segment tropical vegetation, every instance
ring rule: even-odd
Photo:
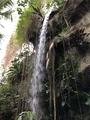
[[[52,48],[48,53],[51,57],[51,61],[50,65],[48,69],[48,73],[45,71],[47,76],[47,74],[48,74],[48,78],[46,75],[44,86],[45,94],[45,105],[46,109],[47,109],[45,118],[42,120],[89,120],[90,118],[90,92],[85,89],[80,88],[78,79],[79,75],[78,76],[79,70],[79,57],[75,56],[75,57],[65,49],[75,47],[79,51],[81,43],[86,43],[86,41],[84,41],[83,36],[87,33],[84,33],[84,30],[81,30],[72,35],[72,40],[69,44],[69,46],[66,46],[65,41],[63,37],[63,33],[67,30],[68,26],[69,25],[66,26],[68,17],[63,12],[64,8],[65,2],[64,0],[53,0],[60,14],[63,13],[60,20],[64,20],[65,23],[62,23],[62,28],[60,32],[61,33],[57,33],[58,40],[60,40],[62,46],[59,46],[59,52],[56,45],[54,49],[56,50],[56,54],[51,54],[53,50]],[[38,34],[33,34],[37,32],[37,22],[40,21],[40,28],[41,28],[44,17],[45,14],[43,10],[44,4],[41,0],[18,0],[17,2],[18,6],[17,11],[19,15],[19,20],[18,22],[16,31],[17,39],[15,43],[16,44],[20,45],[20,50],[19,54],[15,57],[15,59],[11,61],[11,65],[6,72],[4,69],[4,71],[0,85],[0,120],[30,120],[31,117],[34,120],[35,120],[35,115],[31,112],[29,103],[30,93],[31,78],[33,73],[34,65],[34,58],[37,51],[37,48],[32,51],[34,52],[31,53],[29,44],[30,42],[34,43],[35,39],[37,42]],[[0,20],[3,17],[9,18],[10,17],[12,12],[10,8],[7,11],[3,12],[3,9],[9,6],[9,7],[13,4],[11,0],[1,0],[0,3]],[[47,0],[46,4],[47,2],[46,8],[50,7],[51,0]],[[50,44],[51,43],[47,44],[45,49],[47,50]],[[53,57],[55,57],[55,61],[52,61]],[[48,38],[50,39],[51,37],[52,36],[48,36]],[[57,28],[59,28],[58,24],[57,23]],[[31,41],[31,38],[33,38],[33,41]],[[27,47],[24,46],[27,44]],[[50,27],[49,24],[48,27]],[[9,42],[12,43],[12,41]],[[56,19],[58,18],[53,18]],[[54,42],[56,41],[51,41]]]
[[[13,12],[12,8],[13,2],[12,0],[0,0],[0,20],[4,18],[7,19],[12,19],[12,17],[11,13]],[[3,27],[5,25],[0,24],[0,27]],[[2,36],[4,35],[0,34],[0,38],[2,38]]]

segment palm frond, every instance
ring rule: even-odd
[[[2,39],[3,35],[1,33],[0,35],[0,39]]]
[[[12,0],[0,0],[0,10],[4,9],[4,8],[12,6],[13,4]]]
[[[6,19],[11,19],[12,21],[12,17],[11,13],[13,12],[10,7],[14,4],[13,3],[12,0],[0,0],[0,20],[4,17]],[[0,32],[0,38],[1,40],[3,36]],[[2,26],[1,23],[0,26]]]
[[[0,12],[0,16],[5,18],[8,19],[10,18],[11,20],[11,13],[14,11],[8,10],[4,12]]]

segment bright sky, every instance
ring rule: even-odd
[[[12,34],[13,33],[14,33],[17,23],[18,19],[17,14],[15,11],[12,15],[13,19],[13,21],[4,19],[0,20],[0,24],[4,26],[4,28],[0,26],[0,33],[4,34],[4,38],[1,40],[0,45],[0,62],[1,64],[2,60],[4,57],[6,51],[6,47],[9,40]],[[16,4],[14,7],[15,10],[16,6]]]

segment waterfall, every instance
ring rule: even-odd
[[[31,94],[32,98],[30,108],[31,106],[32,113],[36,116],[36,120],[42,120],[45,114],[45,108],[44,110],[43,100],[42,100],[44,96],[43,93],[43,85],[45,78],[45,69],[44,65],[45,59],[45,45],[46,39],[47,27],[50,14],[52,12],[53,8],[54,7],[51,7],[45,16],[45,17],[41,31],[39,38],[38,50],[35,63],[36,63],[35,66],[33,74],[33,79],[32,77],[31,84],[32,84],[31,87]]]

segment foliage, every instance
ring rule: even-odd
[[[61,38],[65,32],[66,32],[68,28],[66,27],[67,28],[63,28],[62,32],[59,33],[58,36],[59,37]]]
[[[17,2],[18,6],[17,10],[19,15],[20,14],[23,14],[25,10],[26,9],[28,8],[26,7],[32,7],[32,6],[36,8],[41,8],[41,4],[42,0],[37,0],[39,1],[35,0],[19,0]]]
[[[7,18],[5,19],[11,18],[12,19],[11,13],[13,12],[10,7],[14,4],[13,3],[12,0],[0,0],[0,20],[3,18]],[[3,36],[2,33],[1,35],[0,33],[0,40]],[[0,27],[2,27],[4,26],[0,24]]]
[[[43,13],[42,8],[42,7],[44,3],[43,4],[42,0],[32,0],[30,1],[26,0],[28,1],[23,0],[23,3],[22,1],[18,1],[18,6],[24,7],[24,4],[26,6],[26,4],[29,4],[28,7],[27,6],[23,11],[23,8],[19,8],[17,9],[21,11],[19,11],[21,15],[17,26],[17,31],[16,29],[18,44],[21,45],[23,45],[21,44],[27,41],[27,30],[30,29],[30,30],[35,29],[35,25],[34,27],[33,21],[35,21],[36,17],[35,13],[36,14],[38,14],[38,11],[41,15]],[[32,25],[32,23],[33,24],[33,28]],[[48,3],[50,2],[49,0]],[[30,34],[32,34],[31,32]]]
[[[63,0],[54,0],[54,2],[56,2],[59,7],[62,7],[65,1]]]
[[[10,6],[14,5],[13,4],[12,0],[0,0],[0,20],[2,17],[9,18],[11,15],[12,11],[10,7]],[[8,10],[3,10],[6,8],[8,8]]]
[[[18,98],[17,92],[17,88],[15,86],[11,86],[7,84],[1,84],[0,87],[0,120],[11,120],[15,119],[13,118],[15,114],[17,106]]]
[[[46,9],[48,9],[52,4],[52,0],[46,0]],[[44,6],[45,2],[44,4],[43,2],[43,8]]]
[[[30,118],[34,120],[36,120],[34,115],[32,115],[34,114],[29,111],[25,111],[21,113],[16,117],[16,119],[14,120],[23,120],[23,116],[25,120],[30,120]]]
[[[19,84],[20,83],[22,79],[24,79],[27,72],[29,72],[25,69],[28,69],[26,67],[28,63],[29,66],[30,62],[29,64],[27,60],[27,58],[29,55],[29,50],[26,46],[26,48],[24,48],[22,52],[20,52],[18,56],[12,61],[10,62],[12,63],[11,66],[10,66],[8,71],[7,72],[7,79],[12,85],[17,84]]]
[[[29,1],[27,0],[18,0],[17,3],[18,7],[17,10],[19,15],[23,13],[27,6]]]
[[[0,39],[2,39],[3,35],[1,33],[0,35]]]
[[[25,99],[24,98],[27,93],[26,94],[27,88],[28,87],[26,87],[28,75],[30,74],[31,67],[30,66],[30,59],[29,59],[31,54],[29,54],[29,51],[27,47],[25,48],[24,48],[22,52],[20,52],[18,56],[13,60],[11,65],[6,73],[3,74],[7,74],[2,77],[3,81],[5,82],[1,83],[0,84],[0,120],[14,120],[14,119],[16,116],[17,115],[21,112],[24,110],[28,110],[26,108],[26,106],[22,105],[25,103],[23,103]],[[24,112],[17,117],[18,120],[21,115],[25,116],[24,115],[28,116],[30,115],[31,117],[31,113],[27,112]],[[18,112],[18,109],[20,109],[22,110]],[[15,113],[19,113],[17,114]],[[23,109],[22,107],[23,106]]]
[[[84,91],[79,91],[77,87],[77,82],[78,66],[79,68],[78,64],[79,62],[75,60],[71,57],[67,55],[66,54],[64,59],[60,59],[60,64],[58,68],[55,73],[56,79],[55,77],[56,81],[56,91],[57,99],[56,97],[57,101],[57,115],[59,119],[60,117],[60,120],[69,119],[77,120],[82,119],[82,116],[87,116],[87,112],[89,114],[90,110],[89,112],[90,106],[90,95],[85,93]]]
[[[30,6],[28,9],[24,11],[24,12],[20,17],[17,27],[16,34],[17,32],[17,42],[19,45],[23,45],[21,44],[24,43],[26,39],[26,35],[28,27],[28,25],[29,27],[33,19],[33,10]]]
[[[85,91],[80,91],[78,90],[76,80],[77,82],[78,66],[78,61],[72,59],[71,56],[66,56],[62,59],[61,57],[59,63],[59,64],[55,71],[55,75],[56,95],[57,116],[58,120],[65,120],[69,119],[78,120],[82,119],[82,115],[83,117],[89,120],[90,118],[90,117],[88,118],[90,111],[90,95],[84,92]],[[20,84],[23,77],[23,80],[27,80],[25,78],[28,76],[27,71],[30,75],[28,68],[29,67],[29,62],[26,61],[26,56],[30,57],[29,56],[29,51],[26,50],[25,52],[19,54],[18,58],[15,58],[12,62],[12,64],[7,73],[7,79],[12,87],[9,86],[9,89],[5,84],[5,87],[0,88],[0,107],[2,111],[0,114],[5,113],[7,114],[8,112],[8,108],[10,108],[12,110],[14,109],[15,110],[17,102],[18,97],[17,96],[17,92],[16,87],[14,90],[14,86]],[[19,22],[17,28],[17,38],[20,45],[24,42],[25,42],[26,38],[27,28],[31,25],[35,18],[33,13],[34,11],[35,10],[31,7],[33,6],[36,8],[41,7],[41,0],[31,0],[31,2],[27,0],[25,0],[22,2],[22,0],[21,1],[18,1],[18,6],[21,6],[26,7],[28,1],[30,6],[27,10],[23,11],[22,9],[18,9],[19,13],[20,14],[21,14]],[[28,120],[31,118],[35,119],[35,116],[29,111],[23,111],[25,112],[21,112],[16,118],[16,120],[22,120],[23,118]],[[48,82],[45,84],[45,88],[47,93],[46,100],[48,109],[49,111],[48,102],[49,102],[48,97],[50,90]],[[72,45],[71,47],[79,45],[79,47],[81,46],[80,44],[82,43],[82,39],[80,39],[76,42],[73,38],[73,40],[71,44]],[[61,8],[63,5],[63,0],[55,0],[55,1]],[[66,31],[67,28],[63,30],[63,31],[59,36],[61,37],[64,31]],[[48,6],[50,2],[50,1],[51,0],[48,0]],[[75,39],[76,41],[76,36],[78,39],[78,36],[75,35]],[[19,91],[22,93],[23,93],[23,91]],[[49,119],[47,115],[47,119]],[[29,28],[32,29],[32,27]],[[11,104],[6,104],[9,103]],[[12,115],[12,111],[11,112]]]
[[[17,2],[18,6],[17,10],[19,14],[22,14],[24,12],[25,8],[29,7],[33,7],[32,6],[36,8],[39,8],[41,11],[42,8],[42,6],[43,8],[46,2],[47,6],[50,6],[50,4],[52,0],[48,0],[44,1],[40,0],[36,1],[38,0],[18,0]]]
[[[14,84],[17,83],[15,84],[20,83],[22,75],[22,69],[23,65],[22,67],[22,62],[21,62],[16,59],[13,61],[12,60],[12,65],[9,69],[7,73],[7,77],[8,81],[10,81],[11,84]]]
[[[30,0],[30,6],[33,6],[37,8],[37,7],[40,8],[41,6],[42,0],[37,0],[39,1],[35,0]]]
[[[74,34],[71,35],[71,39],[70,43],[71,47],[76,47],[76,48],[81,54],[85,54],[87,51],[89,47],[88,43],[85,39],[84,41],[84,37],[90,35],[86,33],[85,33],[84,29],[77,29]]]

